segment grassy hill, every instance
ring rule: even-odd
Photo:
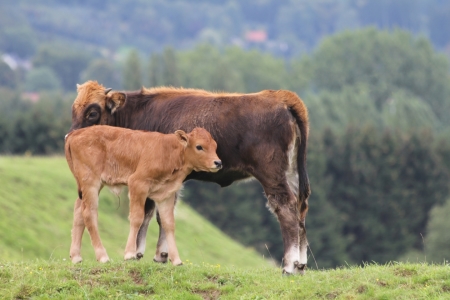
[[[22,262],[36,260],[56,261],[69,260],[70,234],[72,223],[73,205],[77,195],[76,183],[63,157],[16,157],[2,156],[0,160],[0,181],[2,185],[0,192],[0,262]],[[225,235],[181,201],[176,210],[176,230],[177,244],[182,260],[201,264],[203,263],[252,267],[268,264],[265,260],[253,250],[246,249]],[[99,228],[101,237],[110,257],[113,261],[122,262],[124,250],[129,229],[128,217],[128,198],[122,195],[120,201],[106,188],[100,193]],[[152,262],[158,235],[156,219],[152,219],[147,239],[147,249],[143,259],[144,263]],[[82,254],[85,262],[95,261],[94,252],[86,229],[83,239]]]
[[[308,271],[305,276],[282,277],[279,269],[264,267],[242,269],[224,265],[201,263],[187,263],[181,267],[151,263],[135,262],[114,262],[106,264],[100,264],[90,261],[75,266],[68,262],[41,262],[4,263],[0,262],[0,299],[7,299],[149,299],[309,299],[450,299],[450,265],[407,264],[371,265],[363,267],[350,267],[333,270]]]

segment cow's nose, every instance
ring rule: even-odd
[[[219,161],[214,161],[214,163],[218,169],[221,169],[222,167],[222,163],[219,159]]]

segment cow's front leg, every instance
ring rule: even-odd
[[[141,259],[144,255],[146,246],[146,238],[149,224],[154,213],[155,209],[155,205],[154,201],[148,198],[147,197],[145,204],[145,212],[144,220],[140,228],[138,233],[136,242],[137,248],[137,259]]]
[[[73,226],[71,231],[71,235],[72,239],[70,250],[70,258],[73,263],[78,263],[82,261],[81,253],[81,249],[82,237],[85,227],[83,216],[82,211],[83,213],[83,201],[78,198],[75,203],[74,208],[74,213]]]
[[[178,250],[176,246],[175,237],[175,225],[174,214],[175,196],[170,198],[156,203],[158,211],[160,215],[162,228],[163,228],[165,233],[165,237],[168,249],[168,257],[173,265],[182,265],[182,262],[179,256]]]
[[[161,263],[166,263],[168,258],[168,247],[166,239],[166,234],[162,225],[160,215],[158,211],[157,212],[157,220],[159,227],[159,236],[156,248],[156,252],[154,258],[152,259],[156,262]],[[174,204],[174,208],[176,204],[179,196],[179,191],[175,193]]]
[[[148,185],[144,182],[136,180],[130,178],[129,183],[129,195],[130,211],[129,213],[130,229],[125,251],[124,260],[137,259],[137,246],[138,234],[142,225],[144,221],[145,211],[145,204],[146,198],[148,191]]]

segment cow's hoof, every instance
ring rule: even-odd
[[[168,260],[168,253],[166,252],[162,252],[158,255],[160,256],[156,255],[154,256],[153,261],[159,263],[166,263]]]
[[[80,256],[75,256],[71,258],[72,263],[74,264],[81,263],[82,261],[82,257]]]
[[[305,274],[306,264],[300,264],[299,262],[295,262],[294,265],[295,268],[298,272],[298,274],[303,275]]]
[[[139,253],[136,254],[136,257],[139,261],[142,257],[143,259],[144,254],[143,254],[139,252]]]

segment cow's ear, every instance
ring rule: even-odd
[[[185,147],[187,147],[189,139],[186,133],[182,130],[179,130],[175,131],[175,134],[179,140],[180,143]]]
[[[125,103],[127,97],[125,93],[119,92],[111,92],[113,93],[108,93],[108,95],[106,97],[106,107],[111,111],[111,115],[112,114],[118,109],[122,107]]]

